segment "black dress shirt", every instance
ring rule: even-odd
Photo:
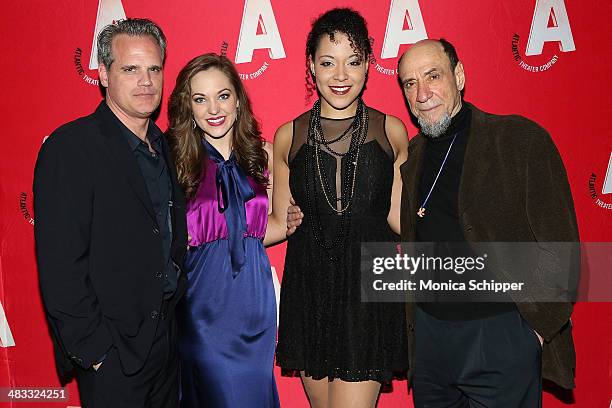
[[[178,277],[178,268],[175,268],[170,256],[170,251],[172,240],[172,228],[170,212],[172,192],[172,187],[169,173],[162,146],[163,133],[150,119],[146,136],[153,150],[151,153],[147,143],[139,138],[121,122],[117,120],[124,135],[132,151],[140,169],[147,188],[156,217],[157,228],[162,239],[164,262],[164,269],[163,273],[165,277],[164,292],[164,299],[171,298],[176,289]]]

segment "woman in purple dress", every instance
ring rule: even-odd
[[[177,312],[181,361],[181,407],[278,407],[279,403],[273,370],[277,315],[272,273],[264,245],[280,241],[289,232],[284,221],[268,220],[272,153],[270,145],[265,142],[253,116],[249,100],[235,68],[227,58],[213,54],[205,54],[190,61],[179,73],[169,104],[169,136],[178,172],[178,178],[188,200],[187,211],[189,246],[186,262],[189,286]]]

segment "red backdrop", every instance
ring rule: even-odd
[[[582,241],[612,241],[612,140],[608,122],[611,112],[610,50],[612,6],[611,1],[541,0],[499,1],[477,0],[424,0],[334,1],[229,0],[222,2],[191,0],[172,3],[161,0],[89,0],[56,2],[11,0],[3,3],[0,30],[2,56],[0,109],[5,124],[0,147],[0,387],[58,386],[52,359],[52,350],[40,300],[34,254],[31,186],[35,159],[43,138],[63,123],[90,113],[102,97],[97,85],[97,71],[89,66],[96,25],[122,16],[151,18],[162,26],[168,38],[168,54],[165,72],[165,97],[169,96],[179,69],[191,58],[207,51],[224,52],[238,62],[266,138],[271,139],[277,126],[309,108],[304,101],[304,57],[305,39],[311,19],[332,6],[351,6],[361,12],[368,21],[374,49],[365,99],[367,104],[403,119],[412,137],[416,131],[410,120],[393,71],[400,53],[417,39],[445,37],[455,43],[465,67],[467,81],[465,98],[485,110],[497,113],[518,113],[533,119],[549,130],[565,162],[576,206]],[[610,303],[577,303],[573,317],[578,361],[574,405],[580,407],[607,407],[612,397],[612,307]],[[308,406],[298,379],[277,377],[283,407],[304,407]],[[412,407],[405,382],[397,382],[392,393],[382,395],[379,407]],[[284,246],[269,250],[273,265],[282,279]],[[75,383],[70,384],[70,403],[30,404],[34,406],[79,406]],[[546,408],[565,405],[556,396],[545,392],[544,403]],[[166,97],[157,124],[163,129],[166,125]],[[603,187],[607,173],[609,187]]]

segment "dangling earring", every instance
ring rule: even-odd
[[[197,126],[195,121],[194,118],[191,118],[192,124],[192,129],[194,129],[195,131],[196,126]]]

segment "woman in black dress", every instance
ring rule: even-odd
[[[361,303],[360,274],[360,242],[394,242],[399,232],[401,181],[399,166],[406,160],[408,139],[403,123],[398,119],[366,106],[361,98],[366,81],[371,47],[365,21],[358,13],[350,9],[334,9],[323,14],[314,22],[307,41],[307,81],[311,94],[315,86],[319,98],[311,109],[277,130],[274,146],[274,165],[275,181],[273,203],[275,213],[285,213],[291,195],[303,210],[305,223],[288,241],[281,295],[279,338],[277,349],[277,363],[285,373],[299,373],[312,407],[374,407],[382,384],[407,371],[407,353],[404,307],[401,303]]]

